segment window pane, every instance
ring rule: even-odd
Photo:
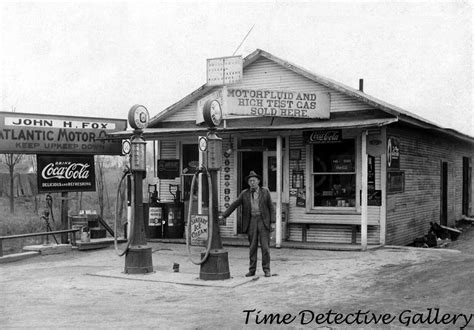
[[[197,170],[199,166],[199,152],[198,145],[196,144],[183,144],[182,149],[183,167],[183,171],[182,169],[183,174],[194,174]]]
[[[355,174],[328,174],[324,175],[313,175],[314,193],[314,207],[355,207]]]
[[[315,144],[313,147],[313,172],[355,172],[355,140],[349,139],[351,140],[344,140],[340,143],[334,144]]]

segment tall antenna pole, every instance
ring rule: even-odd
[[[234,56],[235,54],[239,49],[248,36],[254,27],[256,25],[254,24],[250,29],[242,41],[234,52],[233,55]]]

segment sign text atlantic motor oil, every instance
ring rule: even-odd
[[[0,153],[51,154],[82,154],[121,155],[121,142],[102,140],[107,134],[116,131],[126,130],[126,120],[98,118],[64,116],[18,113],[0,112]]]

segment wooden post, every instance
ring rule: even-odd
[[[361,198],[361,247],[364,252],[367,248],[367,232],[368,210],[368,198],[367,194],[368,180],[368,167],[367,144],[367,139],[368,131],[363,129],[362,136],[361,157],[362,163],[361,172],[361,187],[362,191]]]
[[[386,152],[385,150],[381,157],[381,194],[382,194],[380,210],[380,237],[379,242],[382,246],[386,244],[386,223],[387,201],[387,165]],[[385,146],[386,142],[386,127],[382,127],[382,140]],[[386,148],[383,149],[386,150]]]
[[[61,230],[65,230],[69,229],[68,226],[68,192],[61,192]],[[64,244],[68,244],[68,234],[66,233],[61,235],[61,243]]]
[[[277,178],[276,182],[277,184],[276,191],[277,189],[276,212],[276,247],[279,248],[281,247],[282,237],[282,137],[277,135],[277,148],[276,152],[277,172]]]

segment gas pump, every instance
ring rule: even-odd
[[[153,272],[152,257],[152,251],[151,247],[147,247],[143,217],[143,180],[146,174],[146,143],[142,136],[143,129],[147,127],[149,119],[149,115],[147,109],[141,105],[135,105],[129,110],[128,117],[130,126],[134,129],[131,144],[130,167],[132,182],[132,216],[130,226],[130,233],[129,242],[125,254],[125,265],[124,272],[128,274],[136,274],[149,273]]]
[[[219,125],[222,117],[222,112],[220,104],[217,100],[210,100],[205,103],[203,110],[203,116],[206,123],[209,127],[207,137],[199,137],[199,149],[205,153],[205,165],[200,167],[199,171],[194,174],[191,186],[191,195],[193,192],[194,184],[199,173],[205,173],[208,181],[209,191],[209,200],[208,239],[206,251],[201,254],[201,260],[197,262],[190,260],[200,265],[200,279],[207,280],[221,280],[230,278],[228,255],[227,251],[223,251],[218,222],[218,193],[217,178],[222,162],[222,139],[217,136],[215,127]],[[186,239],[189,254],[191,211],[192,197],[190,202],[187,223]]]

